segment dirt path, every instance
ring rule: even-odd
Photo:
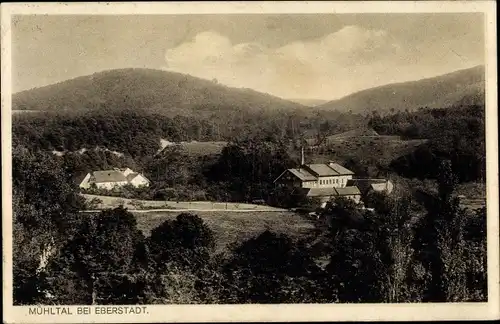
[[[83,197],[89,202],[95,198],[99,199],[101,202],[90,211],[83,211],[86,212],[93,212],[104,209],[117,207],[121,205],[125,207],[130,211],[144,213],[146,212],[159,211],[184,212],[191,211],[244,212],[279,212],[288,211],[285,209],[272,207],[270,206],[244,203],[201,201],[154,201],[129,199],[117,197],[82,194]]]
[[[257,212],[286,212],[290,211],[286,209],[281,209],[275,208],[274,210],[264,209],[126,209],[130,212],[137,213],[160,212],[238,212],[242,213]],[[85,210],[79,211],[82,213],[94,213],[102,211],[100,208],[96,210]]]

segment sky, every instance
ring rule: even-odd
[[[300,15],[296,14],[266,15],[128,15],[124,16],[44,15],[32,15],[14,16],[12,22],[12,83],[14,92],[55,83],[105,70],[134,67],[160,69],[188,74],[198,77],[217,81],[228,86],[250,88],[284,98],[333,100],[357,91],[390,83],[416,80],[484,64],[484,21],[481,13],[441,13],[437,14],[318,14]]]

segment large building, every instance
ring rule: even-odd
[[[88,173],[78,186],[83,189],[88,189],[94,186],[98,189],[105,189],[110,190],[116,188],[122,187],[127,185],[131,185],[135,187],[147,187],[150,185],[150,181],[143,175],[135,172],[129,168],[121,169],[116,168],[112,170],[95,171]]]
[[[287,187],[295,190],[308,198],[318,199],[323,208],[328,201],[336,197],[343,197],[351,199],[358,203],[361,201],[361,191],[354,185],[348,185],[348,182],[353,179],[355,173],[332,161],[324,164],[305,164],[303,151],[301,165],[297,168],[286,169],[281,175],[276,178],[274,182],[277,187]]]
[[[317,199],[323,208],[327,202],[337,197],[343,197],[351,199],[357,203],[361,203],[361,197],[365,196],[371,192],[380,192],[391,193],[394,187],[393,183],[389,180],[383,179],[355,179],[353,172],[338,164],[332,161],[322,164],[305,164],[303,150],[302,155],[301,163],[299,167],[285,170],[281,175],[276,178],[274,182],[277,187],[286,187],[290,189],[304,197]]]
[[[305,188],[342,188],[347,186],[347,182],[353,178],[354,173],[338,164],[333,162],[330,162],[326,164],[303,164],[299,167],[285,170],[274,182],[279,186],[287,186]]]

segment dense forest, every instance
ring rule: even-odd
[[[76,151],[85,148],[101,147],[127,154],[135,158],[153,155],[160,147],[160,137],[173,142],[186,141],[230,141],[237,138],[255,137],[256,133],[262,140],[273,141],[284,139],[297,140],[309,136],[315,136],[319,133],[328,134],[346,131],[366,124],[366,118],[361,115],[345,114],[334,112],[269,113],[268,115],[256,114],[241,117],[237,122],[224,117],[208,119],[197,116],[179,116],[171,117],[142,110],[127,109],[116,111],[103,109],[84,113],[78,112],[29,113],[13,115],[13,145],[22,144],[35,149],[47,150]],[[337,120],[333,124],[330,120]]]
[[[398,135],[410,139],[425,139],[429,141],[413,152],[392,162],[392,168],[407,177],[430,178],[436,178],[440,160],[447,159],[451,160],[453,170],[461,182],[468,181],[484,181],[486,168],[485,131],[485,113],[484,106],[473,106],[458,106],[451,109],[421,109],[416,112],[398,112],[392,115],[382,117],[375,113],[368,124],[380,134],[389,135]]]
[[[426,206],[421,216],[416,218],[413,211],[415,203],[410,196],[395,199],[384,195],[372,195],[370,201],[376,212],[363,211],[347,200],[339,200],[325,208],[322,220],[317,222],[315,237],[306,237],[297,241],[285,235],[266,231],[255,237],[233,244],[226,253],[214,253],[214,233],[198,216],[184,213],[159,225],[147,236],[138,230],[135,216],[124,209],[119,208],[84,217],[78,216],[78,210],[84,207],[74,186],[69,185],[61,161],[53,159],[49,154],[16,147],[13,153],[14,197],[14,301],[16,305],[37,304],[80,304],[255,303],[471,301],[485,301],[487,297],[486,280],[486,209],[475,211],[459,208],[453,192],[457,182],[449,162],[441,163],[438,176],[439,192]],[[321,257],[327,260],[325,266],[316,261]]]

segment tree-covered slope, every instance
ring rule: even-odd
[[[453,106],[457,104],[480,105],[484,105],[485,77],[485,73],[484,66],[477,66],[472,68],[458,71],[440,76],[409,82],[390,84],[361,91],[347,96],[338,100],[331,101],[325,104],[318,106],[318,108],[327,110],[350,111],[357,113],[362,113],[375,111],[381,113],[395,111],[415,110],[422,107],[435,108],[443,108]]]

